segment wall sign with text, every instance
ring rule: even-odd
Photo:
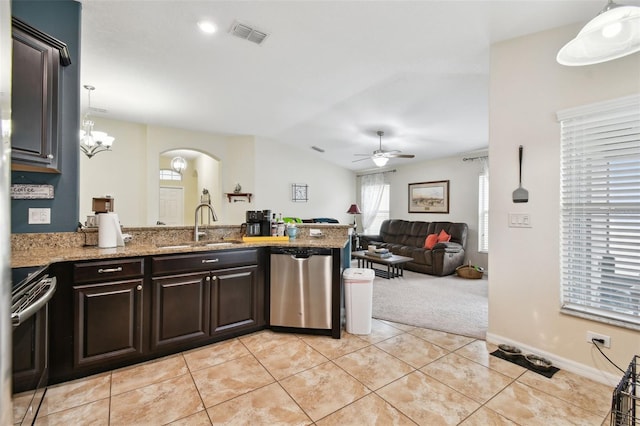
[[[41,184],[12,184],[11,187],[11,199],[54,199],[54,190],[53,185]]]

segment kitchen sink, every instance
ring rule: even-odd
[[[188,248],[193,246],[190,244],[176,244],[174,245],[157,245],[157,248],[164,249],[173,249]]]
[[[244,242],[240,240],[221,240],[219,241],[205,241],[193,242],[194,247],[195,246],[205,246],[209,247],[222,246],[240,244]]]
[[[225,240],[221,241],[206,241],[190,242],[174,244],[158,244],[157,247],[161,249],[178,249],[194,247],[210,247],[229,246],[243,243],[243,241],[237,240]]]

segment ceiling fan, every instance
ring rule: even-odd
[[[374,163],[379,167],[383,167],[388,162],[389,158],[413,158],[416,156],[412,154],[401,154],[401,151],[396,150],[392,150],[388,151],[382,149],[381,140],[382,136],[384,135],[384,131],[378,131],[376,132],[380,139],[379,144],[379,149],[375,150],[372,154],[353,154],[359,156],[363,156],[371,158]],[[366,160],[368,158],[363,158],[352,161],[355,162]]]

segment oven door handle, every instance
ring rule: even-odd
[[[20,312],[12,313],[11,318],[13,327],[17,327],[25,321],[32,316],[44,306],[52,297],[55,292],[56,288],[56,277],[47,277],[42,280],[49,280],[49,288],[46,293],[35,302]]]

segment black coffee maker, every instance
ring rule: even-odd
[[[262,211],[246,211],[246,222],[243,227],[245,228],[245,234],[248,236],[258,236],[262,235],[261,232],[263,215]]]
[[[264,236],[271,236],[271,210],[263,210],[262,213],[263,215],[261,223],[261,235]]]

